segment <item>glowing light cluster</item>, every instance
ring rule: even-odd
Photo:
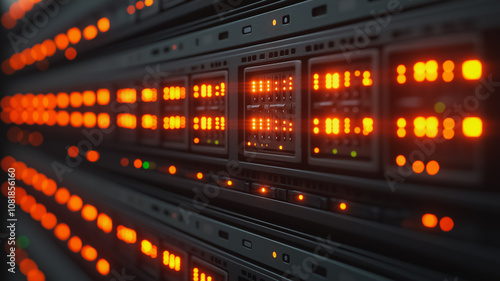
[[[200,117],[194,117],[193,120],[193,129],[196,130],[221,130],[221,131],[225,130],[225,117],[221,116],[222,117],[209,117],[204,116]]]
[[[142,127],[145,129],[157,130],[157,116],[155,115],[150,114],[146,114],[142,116]]]
[[[196,98],[204,98],[221,97],[225,96],[226,92],[226,85],[223,81],[219,84],[214,85],[210,84],[202,84],[201,86],[197,85],[193,85],[193,92],[194,90],[193,97]]]
[[[170,251],[164,251],[163,254],[163,264],[171,270],[177,271],[177,272],[181,270],[181,257],[169,252]]]
[[[127,13],[131,15],[135,13],[136,11],[141,10],[146,7],[152,6],[154,2],[154,0],[140,0],[135,3],[135,5],[129,5],[127,8]]]
[[[194,269],[193,267],[192,281],[213,281],[213,277],[210,275],[209,275],[198,268],[196,266]]]
[[[257,80],[252,80],[251,83],[251,92],[254,93],[270,93],[274,91],[278,91],[281,90],[285,91],[287,90],[292,91],[294,87],[293,82],[293,77],[288,75],[288,79],[284,79],[280,81],[276,80],[276,79],[272,81],[270,79],[264,80],[261,79]]]
[[[117,101],[120,103],[135,103],[137,98],[137,90],[133,88],[123,88],[125,89],[121,89],[117,90]]]
[[[351,134],[352,133],[357,134],[361,133],[366,136],[373,132],[374,128],[374,122],[372,118],[366,117],[362,119],[359,126],[353,125],[354,121],[349,118],[342,118],[335,117],[331,118],[324,118],[324,134],[329,135]],[[313,118],[313,133],[317,135],[321,133],[321,123],[319,118]]]
[[[422,225],[427,228],[433,228],[437,226],[438,224],[438,219],[435,214],[427,213],[422,216],[421,222],[422,220]],[[447,232],[448,232],[452,230],[454,226],[454,220],[447,216],[443,217],[439,220],[439,225],[442,231]]]
[[[75,59],[77,52],[70,44],[76,45],[81,41],[82,35],[82,31],[77,27],[71,27],[64,33],[60,33],[55,36],[54,39],[47,39],[41,43],[35,45],[20,52],[14,54],[3,62],[1,66],[4,73],[9,75],[26,67],[35,63],[39,70],[46,70],[49,65],[48,58],[54,55],[59,50],[64,52],[65,57],[69,60]],[[89,25],[83,28],[83,38],[87,40],[91,40],[95,39],[99,31],[103,33],[109,31],[110,23],[109,19],[104,17],[98,20],[96,25]],[[16,9],[16,11],[13,15],[11,11],[2,16],[2,24],[5,26],[11,27],[15,26],[16,20],[22,17],[25,13],[20,9]],[[24,3],[31,2],[26,0],[20,0]]]
[[[154,259],[155,258],[157,257],[157,246],[153,244],[149,241],[145,239],[141,241],[141,252],[146,255]]]
[[[127,113],[122,113],[117,115],[117,126],[122,127],[120,128],[135,129],[137,125],[137,119],[135,115]]]
[[[349,71],[341,72],[328,72],[322,77],[317,73],[313,74],[313,89],[318,90],[321,88],[320,83],[320,78],[322,78],[322,84],[326,90],[334,90],[342,88],[349,88],[355,80],[361,80],[360,84],[366,87],[371,86],[373,82],[370,71],[366,70],[361,72],[360,70],[356,70],[353,72]]]
[[[157,90],[154,88],[146,88],[141,91],[141,100],[144,102],[156,102],[157,100]]]
[[[35,198],[27,193],[24,188],[16,187],[16,199],[15,203],[20,205],[22,210],[30,214],[33,219],[40,222],[43,228],[53,231],[54,236],[61,241],[67,241],[67,245],[70,251],[81,254],[82,258],[88,261],[93,261],[98,258],[98,254],[95,248],[89,245],[83,245],[82,240],[77,236],[72,234],[71,228],[66,224],[62,222],[58,222],[58,218],[53,213],[49,212],[43,204],[37,202]],[[48,178],[43,174],[38,172],[34,169],[27,166],[23,162],[17,161],[11,156],[2,158],[1,165],[6,172],[11,166],[16,169],[16,179],[22,180],[28,185],[32,185],[35,190],[42,191],[45,195],[49,197],[55,194],[54,198],[57,203],[61,204],[67,204],[68,210],[73,211],[82,210],[81,214],[83,219],[87,221],[93,221],[97,215],[97,209],[93,206],[89,204],[85,204],[82,208],[82,202],[79,196],[75,195],[70,195],[66,188],[62,187],[58,189],[54,180]],[[28,276],[28,280],[45,280],[43,274],[37,269],[35,264],[28,261],[23,264],[19,264],[21,271]],[[101,275],[105,275],[109,274],[109,263],[104,259],[99,259],[96,265],[96,269]],[[16,255],[20,254],[21,249],[16,249]],[[23,260],[22,256],[19,261]]]
[[[110,124],[109,114],[100,112],[97,116],[94,112],[87,112],[73,111],[71,114],[64,110],[56,111],[55,108],[66,108],[71,105],[72,107],[77,108],[83,106],[91,106],[95,105],[96,99],[96,94],[92,91],[84,91],[83,95],[79,92],[73,92],[69,95],[66,93],[58,93],[57,96],[51,93],[35,95],[29,93],[24,95],[20,94],[4,97],[1,102],[3,110],[1,114],[2,121],[8,124],[13,123],[18,124],[58,126],[68,126],[79,127],[84,126],[88,128],[97,126],[101,128],[108,128]],[[101,103],[109,102],[109,91],[101,88],[98,92],[97,101]],[[106,102],[106,92],[108,97]]]
[[[440,72],[441,73],[441,77],[444,82],[451,82],[455,79],[455,75],[454,71],[456,71],[455,62],[451,60],[444,60],[441,64],[434,60],[429,60],[425,62],[421,61],[417,62],[413,65],[413,77],[415,82],[434,82],[438,80]],[[480,60],[475,59],[462,62],[462,77],[466,80],[478,80],[482,75],[482,64]],[[397,75],[396,79],[399,84],[405,84],[407,81],[407,67],[403,64],[399,64],[396,68]]]
[[[184,129],[186,126],[186,120],[185,116],[165,116],[163,120],[163,128],[166,130],[173,130]]]
[[[118,225],[116,229],[116,232],[117,238],[123,241],[128,244],[131,244],[136,243],[137,239],[137,235],[136,231],[130,228],[128,228],[122,225]]]
[[[3,26],[7,29],[11,29],[16,26],[18,20],[24,17],[26,13],[30,12],[33,9],[34,5],[42,1],[43,0],[18,0],[13,2],[10,6],[8,11],[3,14],[1,20]]]
[[[441,130],[443,138],[449,140],[454,138],[455,134],[455,120],[452,118],[445,118],[442,123],[442,128],[440,128],[438,119],[434,116],[425,117],[423,116],[414,117],[413,123],[414,127],[414,135],[417,137],[421,137],[436,138]],[[478,117],[465,117],[462,121],[462,132],[465,137],[474,138],[480,137],[482,135],[483,127],[482,119]],[[396,124],[398,128],[397,131],[397,136],[400,138],[404,138],[407,134],[406,130],[407,122],[405,118],[398,118]]]
[[[255,130],[262,131],[273,131],[277,132],[281,131],[285,132],[287,131],[292,132],[294,127],[293,122],[278,119],[264,118],[251,118],[251,128],[254,132]]]
[[[186,95],[186,89],[185,87],[175,86],[172,86],[168,87],[164,87],[163,91],[164,95],[163,96],[164,100],[178,100],[185,99]]]
[[[427,162],[427,164],[419,160],[417,160],[410,164],[412,169],[415,173],[419,174],[424,172],[424,170],[431,176],[435,175],[439,172],[440,168],[440,166],[438,162],[434,160]],[[406,165],[407,164],[407,160],[405,156],[403,155],[398,155],[395,160],[397,165],[401,167]]]

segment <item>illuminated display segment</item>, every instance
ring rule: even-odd
[[[166,280],[177,280],[184,279],[187,273],[187,253],[171,245],[163,244],[163,246],[160,246],[161,248],[162,271],[162,274]]]
[[[293,62],[246,68],[245,73],[245,154],[253,153],[257,158],[280,159],[285,159],[293,161],[299,161],[298,151],[300,128],[300,79],[298,63]]]
[[[188,128],[187,118],[186,120],[188,105],[186,96],[187,78],[177,78],[179,79],[167,80],[162,86],[162,93],[160,114],[161,118],[160,123],[162,133],[161,137],[163,145],[167,147],[183,148],[187,148],[188,144],[187,138]]]
[[[482,109],[485,105],[484,97],[476,90],[483,73],[483,64],[477,57],[474,45],[460,43],[454,47],[439,46],[415,49],[411,46],[399,51],[393,51],[390,55],[390,91],[389,95],[390,117],[389,170],[390,179],[395,180],[410,176],[431,177],[461,181],[476,181],[478,175],[483,127]]]
[[[227,92],[227,72],[217,72],[194,76],[192,81],[191,92],[191,106],[193,114],[190,120],[190,128],[192,133],[191,142],[192,146],[195,150],[206,151],[213,151],[225,152],[227,140],[227,121],[226,110],[227,104],[226,100]]]
[[[191,265],[190,276],[190,281],[223,281],[227,280],[227,273],[213,266],[202,261],[197,258],[193,257]]]
[[[157,257],[157,246],[153,244],[149,241],[145,239],[141,241],[141,252],[146,255],[154,259]]]
[[[156,130],[157,128],[157,116],[149,114],[146,114],[142,116],[142,127],[145,129]]]
[[[136,242],[137,238],[137,235],[135,230],[119,225],[116,230],[117,236],[117,238],[123,241],[128,244],[132,244]]]
[[[119,89],[117,92],[117,101],[120,103],[135,103],[137,99],[137,93],[136,89],[130,88],[126,88],[122,89]]]
[[[141,100],[144,102],[156,102],[157,100],[157,90],[153,88],[146,88],[141,91]]]
[[[117,115],[117,123],[118,127],[129,129],[135,129],[137,125],[137,119],[135,115],[127,113],[122,113]]]
[[[342,168],[354,168],[368,170],[375,170],[377,157],[376,140],[375,134],[379,124],[375,118],[375,105],[378,99],[376,90],[378,86],[374,78],[374,57],[371,50],[357,56],[353,57],[350,63],[345,63],[345,57],[337,55],[311,59],[309,77],[310,85],[310,117],[308,126],[310,139],[309,160],[311,164],[335,166]]]

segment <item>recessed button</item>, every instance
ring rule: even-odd
[[[284,24],[289,24],[290,22],[290,17],[289,15],[285,15],[284,17],[283,15],[282,22]]]
[[[248,240],[243,239],[245,240],[242,241],[242,245],[247,248],[250,249],[252,249],[252,242]]]
[[[283,254],[282,256],[283,262],[288,263],[290,262],[290,258],[288,254]]]
[[[248,34],[252,32],[252,26],[245,26],[244,28],[243,26],[242,33],[244,34]]]

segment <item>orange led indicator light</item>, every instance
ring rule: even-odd
[[[171,165],[168,170],[171,175],[172,173],[172,175],[176,173],[177,170],[175,166],[173,165]]]
[[[438,220],[436,216],[433,214],[427,213],[422,216],[422,222],[423,226],[424,226],[428,228],[433,228],[438,224]]]
[[[347,204],[343,202],[339,204],[339,208],[342,210],[346,210],[347,208]]]
[[[110,266],[108,261],[104,259],[99,259],[97,263],[96,264],[96,268],[99,273],[104,276],[108,275],[110,271]]]

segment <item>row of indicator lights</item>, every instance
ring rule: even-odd
[[[184,116],[167,116],[163,118],[163,128],[166,130],[172,130],[185,129],[186,127],[186,117]]]
[[[127,13],[131,15],[135,13],[136,11],[141,10],[146,7],[152,6],[154,2],[154,0],[143,0],[145,1],[140,0],[135,3],[135,5],[129,5],[127,8]]]
[[[413,121],[415,136],[420,137],[436,138],[438,136],[439,124],[437,117],[433,116],[426,117],[418,116]],[[464,136],[471,138],[476,138],[481,136],[483,131],[483,123],[481,118],[477,117],[465,117],[462,121],[462,131]],[[454,129],[456,124],[454,118],[445,118],[443,121],[443,125],[442,134],[445,139],[451,139],[454,137],[455,133]],[[405,118],[398,118],[396,124],[398,128],[397,131],[398,138],[404,138],[407,134],[406,130],[407,122]]]
[[[17,25],[17,21],[24,17],[26,13],[27,13],[33,9],[34,5],[42,1],[43,0],[18,0],[13,2],[10,6],[8,11],[3,14],[1,20],[3,26],[7,29],[12,29]]]
[[[27,193],[23,188],[18,187],[16,191],[17,198],[16,203],[20,205],[22,210],[30,214],[35,221],[39,221],[44,228],[48,230],[53,230],[55,237],[62,241],[67,241],[68,248],[73,252],[77,253],[80,252],[82,257],[83,258],[88,261],[93,261],[97,259],[97,251],[92,246],[88,245],[83,246],[81,239],[77,236],[72,236],[70,240],[71,231],[68,225],[64,223],[58,222],[57,217],[52,213],[47,211],[46,207],[42,203],[37,203],[35,198]],[[99,259],[96,264],[96,268],[99,273],[104,276],[108,274],[110,269],[109,262],[104,259]]]
[[[326,73],[324,76],[324,89],[328,90],[341,88],[342,86],[341,80],[343,80],[343,87],[346,88],[350,87],[352,82],[350,81],[353,79],[350,71],[345,71],[343,74],[339,72],[331,73]],[[371,77],[371,71],[364,71],[361,73],[360,69],[353,72],[354,77],[358,77],[361,78],[361,82],[363,86],[367,87],[372,85],[373,81]],[[320,75],[316,73],[313,76],[313,86],[314,90],[320,90]]]
[[[319,147],[315,147],[314,146],[313,151],[315,154],[319,154],[321,150],[320,149]],[[356,158],[357,156],[357,151],[353,150],[350,153],[350,154],[352,158]],[[339,153],[338,149],[334,148],[335,149],[332,149],[331,153],[335,155],[337,155]]]
[[[251,118],[252,123],[251,124],[252,126],[252,130],[256,130],[259,128],[258,130],[263,131],[263,130],[270,131],[274,128],[274,131],[288,131],[292,132],[293,130],[293,122],[289,122],[285,121],[280,122],[279,120],[274,119],[274,122],[271,121],[271,118]]]
[[[196,98],[206,98],[217,97],[221,96],[221,97],[225,96],[226,90],[226,85],[223,81],[221,83],[217,85],[205,84],[200,85],[202,86],[196,85],[193,86],[193,92],[194,90],[193,97]]]
[[[251,147],[253,144],[253,146],[257,147],[258,146],[256,142],[255,142],[252,144],[252,142],[248,141],[247,144],[247,146]],[[269,147],[269,144],[265,144],[265,146],[262,142],[260,145],[262,147],[266,146],[264,147]],[[283,148],[283,145],[279,145],[278,148],[279,150],[283,150],[284,146]]]
[[[285,91],[288,87],[289,90],[293,90],[293,79],[290,75],[288,80],[288,83],[286,79],[282,80],[281,86],[278,81],[274,81],[274,85],[272,85],[271,80],[267,80],[264,86],[264,80],[258,80],[258,84],[256,80],[252,80],[251,84],[252,86],[252,93],[260,92],[258,93],[268,92],[270,92],[273,87],[276,92],[280,86]],[[258,91],[257,92],[257,87],[258,87]],[[263,90],[265,89],[266,91]]]
[[[424,170],[431,176],[435,175],[439,172],[440,168],[440,166],[438,162],[434,160],[429,161],[427,164],[419,160],[415,160],[411,165],[413,172],[419,174],[424,172]],[[407,161],[406,157],[402,155],[398,155],[396,158],[396,164],[401,167],[406,165]]]
[[[5,96],[1,101],[1,105],[2,109],[10,109],[14,110],[27,109],[53,109],[57,107],[61,109],[65,109],[69,106],[76,108],[83,106],[105,105],[109,104],[110,98],[110,93],[108,89],[99,89],[95,92],[90,90],[81,92],[71,92],[70,94],[63,92],[61,92],[56,95],[51,93],[35,95],[31,93],[25,94],[16,94],[12,96]]]
[[[447,232],[451,231],[454,227],[454,220],[447,216],[443,217],[438,221],[438,218],[433,214],[427,213],[422,216],[421,222],[422,220],[422,225],[427,228],[435,228],[438,224],[439,221],[439,226],[442,231]]]
[[[185,99],[186,95],[186,88],[177,86],[172,86],[168,87],[163,87],[163,96],[164,100],[178,100]],[[137,90],[134,88],[124,88],[117,90],[117,101],[120,103],[135,103],[137,99]],[[157,89],[153,88],[146,88],[141,90],[141,100],[144,102],[156,102],[158,93],[157,94]]]
[[[108,113],[102,113],[86,112],[82,113],[77,111],[69,113],[66,111],[59,111],[49,110],[43,111],[24,110],[22,111],[10,111],[8,115],[2,115],[2,121],[7,124],[13,123],[19,125],[23,124],[32,125],[36,124],[52,126],[56,125],[63,127],[70,125],[73,127],[82,127],[91,128],[97,126],[104,129],[110,127],[110,118]]]
[[[347,208],[347,204],[344,202],[340,202],[338,205],[338,209],[342,210],[340,211],[345,211]],[[297,195],[296,199],[299,201],[303,201],[307,198],[304,196],[306,195],[301,194]]]
[[[15,143],[20,143],[21,145],[25,145],[29,144],[36,147],[40,146],[43,142],[44,139],[42,134],[38,131],[30,132],[26,130],[23,130],[18,127],[11,127],[7,132],[7,137],[10,142]]]
[[[225,130],[225,117],[221,116],[222,117],[209,117],[204,116],[200,117],[194,117],[193,120],[193,129],[196,130],[221,130],[221,131]]]
[[[341,134],[341,118],[332,117],[334,118],[325,118],[324,120],[325,128],[324,132],[328,135],[337,135]],[[356,135],[361,133],[366,136],[373,132],[373,126],[374,122],[372,118],[366,117],[362,119],[362,130],[360,127],[356,127],[352,130]],[[343,133],[347,134],[351,133],[351,118],[344,118],[343,122]],[[320,121],[318,118],[313,118],[313,126],[314,124],[313,133],[318,134],[321,132],[319,127]]]
[[[87,150],[85,154],[86,159],[90,162],[96,162],[99,160],[100,156],[99,152],[98,152],[94,150]],[[75,158],[80,154],[78,147],[74,146],[70,146],[67,151],[68,156]]]
[[[163,118],[163,128],[166,130],[173,130],[184,129],[186,126],[186,120],[185,116],[167,116]],[[157,128],[157,116],[150,114],[146,114],[142,116],[142,122],[141,124],[143,128],[147,129],[156,130]],[[130,126],[133,127],[132,123],[130,123]],[[133,122],[133,120],[130,121]],[[218,119],[216,122],[217,123]]]
[[[164,87],[163,92],[163,96],[164,100],[181,100],[186,98],[186,89],[185,87],[177,86],[172,86],[168,87]]]
[[[138,169],[142,168],[147,170],[148,169],[157,167],[155,162],[142,161],[141,159],[135,159],[133,162],[133,166],[137,169]],[[127,167],[130,163],[129,159],[125,157],[123,157],[120,161],[120,165],[123,167]],[[177,167],[173,165],[170,165],[167,169],[168,173],[173,175],[177,173]],[[195,176],[199,180],[203,180],[204,176],[202,172],[197,172]]]
[[[193,268],[192,277],[192,281],[213,281],[213,279],[211,275],[209,275],[198,268],[196,267]]]
[[[34,169],[26,166],[23,162],[17,161],[12,156],[7,156],[2,159],[1,164],[2,169],[6,170],[10,167],[14,167],[16,170],[16,179],[21,180],[28,185],[32,186],[34,189],[43,193],[49,197],[54,196],[54,200],[61,205],[66,205],[71,212],[76,212],[81,211],[81,215],[85,220],[92,221],[97,218],[98,222],[98,227],[108,234],[111,230],[112,226],[112,221],[108,220],[109,217],[103,213],[98,213],[96,208],[88,204],[84,204],[82,200],[78,195],[72,194],[65,188],[63,187],[58,188],[56,182],[52,179],[47,178],[44,174],[38,172]]]
[[[439,65],[436,60],[430,60],[426,62],[418,62],[413,65],[413,77],[416,82],[425,82],[423,81],[433,82],[438,79]],[[465,80],[478,80],[482,74],[482,63],[478,60],[468,60],[462,63],[462,75]],[[451,60],[447,60],[442,63],[441,76],[444,82],[451,82],[454,78],[455,63]],[[406,74],[407,70],[405,65],[402,64],[397,66],[396,71],[398,75],[396,80],[400,84],[405,84],[407,80]]]
[[[34,45],[32,48],[27,48],[21,52],[16,53],[2,63],[2,69],[5,74],[11,74],[16,71],[23,69],[24,67],[32,64],[37,61],[43,61],[47,58],[53,56],[57,50],[65,51],[65,56],[68,60],[72,60],[76,57],[77,53],[73,47],[69,47],[70,43],[74,45],[78,44],[82,37],[82,31],[76,27],[72,27],[65,33],[61,33],[55,36],[54,40],[50,39],[45,40],[43,43]],[[99,31],[103,33],[108,31],[110,27],[109,19],[105,18],[98,19],[97,26],[93,25],[89,25],[83,29],[83,38],[89,41],[95,38]]]
[[[59,204],[66,204],[68,209],[72,212],[81,211],[82,218],[87,221],[94,221],[96,218],[107,217],[104,213],[98,214],[97,209],[93,206],[89,204],[84,205],[80,197],[76,195],[70,195],[69,191],[63,187],[58,189],[54,180],[48,179],[45,175],[38,173],[32,168],[28,168],[24,163],[15,161],[13,157],[7,156],[2,161],[2,168],[7,167],[16,167],[16,171],[22,175],[19,179],[23,180],[27,185],[32,185],[35,190],[41,191],[47,196],[54,196],[55,201]],[[33,219],[41,222],[42,226],[48,230],[54,229],[54,234],[59,240],[64,241],[68,240],[68,248],[72,251],[76,253],[80,252],[83,258],[88,261],[93,261],[97,259],[97,251],[89,245],[82,246],[81,239],[77,236],[73,236],[70,240],[71,231],[68,225],[64,223],[57,223],[57,218],[54,214],[47,211],[44,205],[37,203],[34,197],[26,194],[24,189],[18,188],[18,201],[23,211],[29,212]],[[104,259],[99,259],[96,264],[97,271],[102,275],[107,275],[109,272],[109,263]],[[109,224],[104,226],[109,228]]]
[[[26,276],[28,281],[46,281],[45,276],[43,272],[39,268],[35,261],[30,258],[29,257],[25,250],[20,247],[16,247],[15,252],[16,257],[15,262],[18,266],[21,273]],[[6,251],[10,253],[10,248],[12,247],[8,244],[7,240],[4,245]]]

